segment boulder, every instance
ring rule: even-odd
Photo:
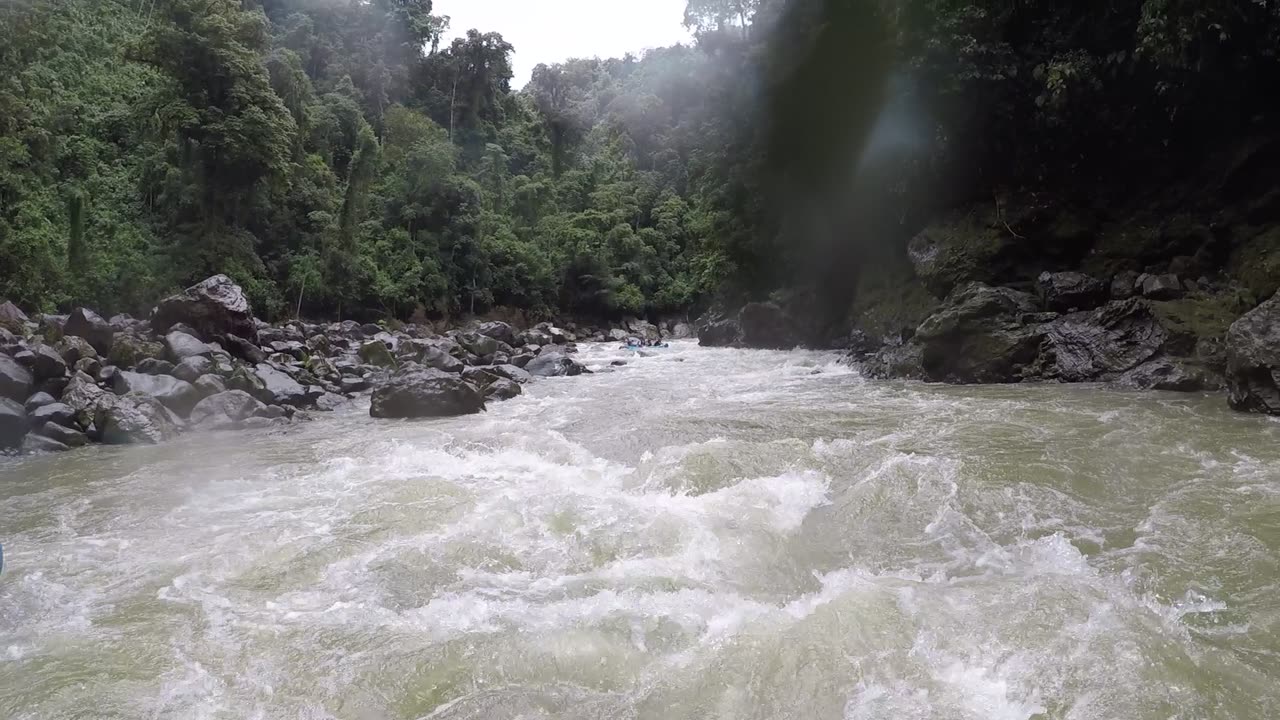
[[[864,373],[873,378],[924,380],[926,375],[923,366],[923,348],[919,344],[912,342],[896,342],[885,346],[866,357],[860,365]]]
[[[98,377],[101,371],[101,363],[99,359],[91,357],[84,357],[74,364],[73,372],[82,372],[94,378]]]
[[[1229,328],[1226,341],[1226,378],[1229,403],[1235,410],[1280,415],[1280,293],[1277,294],[1236,320]]]
[[[228,389],[225,382],[219,375],[207,374],[199,377],[192,383],[200,393],[202,397],[206,397],[224,392]]]
[[[368,380],[362,377],[343,377],[338,383],[338,387],[343,393],[352,394],[368,389],[370,384]]]
[[[193,384],[199,377],[212,373],[213,369],[213,362],[208,357],[198,356],[192,356],[186,358],[176,365],[171,372],[174,377]]]
[[[97,385],[92,378],[82,373],[75,373],[70,379],[61,396],[61,401],[72,408],[76,414],[76,421],[82,428],[86,428],[92,423],[100,404],[110,401],[113,397]]]
[[[19,402],[0,396],[0,449],[12,449],[20,447],[29,427],[29,420],[22,406]]]
[[[537,356],[532,353],[522,353],[511,357],[510,364],[516,367],[525,368],[528,364],[531,361]]]
[[[216,275],[188,288],[183,292],[165,299],[153,309],[150,320],[153,331],[159,334],[167,333],[174,324],[182,323],[194,329],[207,339],[232,334],[253,341],[257,341],[258,329],[248,301],[241,288],[225,275]]]
[[[672,325],[671,338],[677,340],[690,338],[695,336],[695,333],[692,327],[689,323],[679,322]]]
[[[262,382],[266,397],[258,396],[265,402],[272,404],[288,405],[296,407],[304,406],[314,399],[313,395],[293,378],[279,369],[268,364],[260,364],[255,367],[253,372]]]
[[[418,362],[424,366],[450,373],[460,373],[465,366],[462,362],[435,345],[429,345],[424,347]]]
[[[40,454],[60,452],[65,452],[71,449],[68,446],[51,438],[35,434],[28,434],[23,440],[21,446],[21,452],[24,454]]]
[[[43,425],[32,430],[32,434],[51,439],[71,448],[82,447],[88,443],[88,437],[78,429],[46,421]]]
[[[1141,293],[1143,297],[1153,300],[1170,300],[1180,298],[1184,293],[1183,286],[1176,275],[1170,274],[1148,275],[1142,279],[1141,288]]]
[[[230,390],[204,397],[191,411],[190,422],[194,428],[210,429],[237,425],[252,417],[267,417],[267,406],[246,392],[235,390]]]
[[[109,444],[154,444],[168,440],[178,435],[178,425],[163,404],[152,396],[138,392],[130,392],[98,404],[94,422],[102,442]]]
[[[333,411],[349,403],[348,399],[340,395],[326,391],[319,395],[313,402],[315,409],[322,411]]]
[[[138,372],[149,375],[168,375],[174,370],[175,366],[171,361],[155,358],[145,358],[138,363],[135,369]]]
[[[465,349],[469,352],[481,358],[492,355],[499,350],[499,345],[496,339],[477,333],[459,333],[456,338],[457,342]]]
[[[267,390],[265,381],[249,368],[241,366],[236,368],[226,380],[226,388],[233,390],[239,390],[247,393],[256,398],[265,402],[273,399],[271,395]]]
[[[33,392],[33,377],[30,371],[14,359],[7,355],[0,354],[0,397],[7,398],[22,403]]]
[[[657,326],[647,321],[634,318],[629,318],[624,320],[624,325],[630,333],[644,340],[652,342],[656,342],[661,339],[661,332]]]
[[[42,314],[38,317],[37,334],[44,338],[48,342],[55,342],[64,337],[64,329],[69,316],[63,315]],[[19,332],[20,335],[24,333]]]
[[[93,346],[86,340],[78,336],[65,336],[55,344],[54,348],[60,355],[68,366],[74,366],[83,358],[98,358],[99,354]]]
[[[25,324],[30,319],[19,308],[9,301],[4,301],[0,306],[0,327],[19,335],[23,334],[25,329]]]
[[[1091,276],[1077,272],[1043,272],[1038,278],[1037,284],[1040,296],[1047,308],[1055,312],[1064,312],[1093,309],[1105,302],[1108,294],[1108,288],[1103,282]]]
[[[1115,379],[1116,375],[1135,368],[1161,352],[1168,334],[1149,304],[1139,297],[1123,301],[1113,301],[1093,311],[1068,314],[1046,325],[1045,344],[1041,361],[1043,374],[1047,377],[1072,382]]]
[[[574,376],[582,374],[585,370],[582,365],[560,352],[544,352],[527,363],[523,370],[532,376],[545,377]]]
[[[709,313],[698,320],[697,327],[697,335],[700,346],[709,347],[728,347],[737,345],[741,342],[742,334],[742,329],[737,318],[725,317]]]
[[[544,330],[536,327],[522,332],[517,338],[517,344],[527,346],[543,346],[553,344],[552,336]],[[618,339],[625,339],[626,332],[619,329],[618,332],[622,333],[622,338]]]
[[[110,353],[116,332],[115,328],[107,321],[91,310],[84,308],[77,308],[70,314],[62,330],[64,336],[77,336],[89,342],[98,353],[105,354]]]
[[[52,378],[62,377],[67,372],[67,365],[63,357],[50,346],[43,344],[36,344],[32,349],[34,356],[32,367],[36,382]]]
[[[207,356],[211,355],[213,348],[200,340],[185,332],[171,331],[164,336],[164,344],[168,358],[175,363],[179,363],[185,359],[191,357]]]
[[[172,411],[182,417],[186,417],[201,398],[200,392],[192,384],[168,375],[150,375],[129,371],[119,371],[114,378],[112,389],[118,396],[130,393],[140,393],[155,398]]]
[[[268,346],[274,353],[280,353],[288,355],[298,360],[305,360],[307,356],[306,346],[302,342],[295,340],[277,340],[269,343]]]
[[[1145,362],[1125,372],[1116,379],[1117,384],[1138,389],[1148,389],[1187,392],[1200,391],[1213,388],[1216,383],[1209,379],[1202,370],[1176,359],[1161,356]]]
[[[164,348],[161,343],[147,339],[135,334],[118,334],[115,338],[111,351],[106,355],[108,363],[120,367],[136,367],[138,363],[148,358],[158,358],[164,355]]]
[[[754,302],[744,305],[739,314],[738,325],[741,330],[740,343],[746,347],[774,349],[790,349],[800,344],[801,339],[793,321],[777,304],[769,302]]]
[[[24,406],[25,411],[29,414],[38,408],[47,405],[57,402],[57,399],[51,394],[44,392],[38,392],[26,399]]]
[[[503,400],[514,398],[522,393],[522,389],[519,384],[511,380],[503,378],[496,378],[485,387],[483,392],[486,398],[490,399]]]
[[[328,337],[322,334],[315,334],[306,339],[306,347],[314,354],[327,355],[331,354],[332,350],[333,344]]]
[[[386,343],[380,340],[371,340],[362,344],[358,354],[362,362],[379,367],[388,368],[395,368],[397,363]]]
[[[953,383],[998,383],[1017,382],[1024,378],[1024,369],[1035,360],[1042,335],[1037,326],[1024,324],[1020,317],[1036,312],[1036,301],[1031,295],[1007,288],[987,286],[981,283],[972,282],[955,289],[936,312],[924,320],[917,329],[912,341],[921,346],[921,364],[927,379]]]
[[[511,345],[515,344],[515,331],[508,323],[497,321],[481,323],[475,330],[480,335]]]
[[[237,335],[228,334],[223,337],[223,342],[227,350],[232,356],[253,364],[265,362],[267,354],[256,344]]]
[[[389,379],[377,387],[373,391],[370,413],[372,417],[391,418],[440,417],[476,413],[485,409],[484,396],[476,386],[455,375],[414,364],[406,364]]]
[[[32,428],[39,427],[49,422],[68,427],[72,427],[75,423],[75,412],[69,405],[62,403],[44,405],[28,413],[29,423]]]
[[[628,340],[630,334],[628,330],[621,328],[614,328],[609,331],[609,339],[618,342],[624,342]]]
[[[340,374],[330,359],[317,355],[311,357],[305,364],[306,369],[316,377],[325,380],[335,381],[340,378]]]
[[[530,382],[532,379],[532,375],[524,369],[511,364],[495,364],[491,366],[485,366],[480,368],[500,377],[512,380],[518,383],[523,384]]]

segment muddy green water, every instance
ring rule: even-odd
[[[1229,412],[1222,397],[1128,392],[1088,386],[948,387],[866,381],[825,354],[710,350],[681,345],[609,373],[540,382],[482,416],[429,422],[371,421],[365,405],[284,430],[193,436],[156,448],[106,449],[0,462],[0,535],[7,561],[0,583],[0,718],[340,719],[723,718],[1010,720],[1264,719],[1280,717],[1280,422]],[[606,369],[618,349],[598,346],[583,352],[590,365]]]

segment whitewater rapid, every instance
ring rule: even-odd
[[[1228,412],[1220,397],[1123,391],[1091,386],[948,387],[866,380],[831,353],[705,349],[681,342],[644,358],[611,345],[585,346],[581,357],[597,374],[539,381],[480,416],[416,422],[370,420],[366,402],[289,428],[192,436],[152,448],[91,448],[65,455],[0,461],[0,538],[7,560],[0,581],[0,717],[233,719],[606,718],[1062,720],[1280,718],[1280,422]]]

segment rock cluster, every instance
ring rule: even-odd
[[[281,424],[307,417],[307,412],[337,409],[359,393],[371,393],[371,414],[376,417],[436,417],[481,411],[486,403],[513,398],[533,377],[574,376],[587,370],[572,358],[578,338],[605,342],[611,331],[661,337],[661,328],[635,319],[613,330],[544,323],[522,330],[503,322],[487,322],[437,335],[431,328],[412,325],[389,327],[348,321],[318,324],[293,320],[273,326],[256,319],[243,290],[227,277],[218,274],[160,302],[145,321],[120,314],[107,320],[88,308],[75,308],[70,314],[29,317],[11,303],[0,303],[0,450],[58,451],[93,443],[159,443],[186,431]]]

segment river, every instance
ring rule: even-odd
[[[953,387],[866,380],[829,354],[705,349],[682,343],[615,369],[608,363],[629,354],[612,346],[586,346],[582,358],[598,375],[539,381],[483,415],[420,423],[371,420],[365,403],[285,429],[190,436],[159,447],[91,449],[0,463],[0,536],[7,562],[0,578],[0,718],[343,719],[764,719],[1113,720],[1280,718],[1280,422],[1230,412],[1221,396],[1139,393],[1079,385]]]

